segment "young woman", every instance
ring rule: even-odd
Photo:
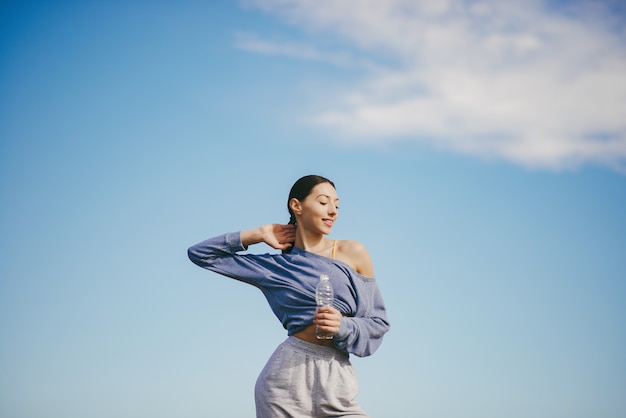
[[[288,197],[288,208],[291,218],[288,225],[270,224],[253,229],[221,235],[192,246],[188,251],[191,261],[203,268],[256,286],[263,292],[273,311],[288,332],[288,338],[276,349],[258,378],[255,389],[257,417],[368,417],[355,400],[358,390],[356,378],[349,360],[349,353],[362,357],[371,355],[381,344],[383,336],[389,329],[384,303],[374,277],[373,265],[367,250],[358,242],[347,240],[336,241],[326,238],[338,216],[338,199],[334,184],[324,177],[311,175],[300,178],[293,186]],[[315,290],[321,274],[329,275],[335,294],[333,306],[316,307]],[[237,253],[256,243],[265,243],[283,253],[258,255]],[[332,339],[316,339],[316,327],[321,331],[334,334]]]

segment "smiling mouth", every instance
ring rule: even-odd
[[[327,218],[322,220],[324,224],[325,223],[328,226],[332,226],[334,224],[334,220],[332,219],[327,219]]]

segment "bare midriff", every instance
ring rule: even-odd
[[[292,335],[310,343],[332,347],[334,346],[333,339],[317,339],[316,334],[316,327],[313,323],[301,331],[298,332]]]

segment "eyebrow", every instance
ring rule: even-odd
[[[324,194],[320,194],[316,197],[318,198],[321,197],[325,197],[329,199],[331,199],[331,196]],[[333,200],[338,201],[339,201],[339,198],[338,197]]]

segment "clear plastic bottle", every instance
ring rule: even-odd
[[[328,276],[325,274],[320,275],[320,280],[316,288],[316,302],[318,307],[327,306],[332,304],[334,297],[334,292]],[[333,339],[333,334],[319,330],[316,326],[316,339]]]

